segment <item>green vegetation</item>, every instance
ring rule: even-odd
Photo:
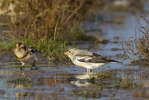
[[[27,38],[22,39],[21,42],[25,44],[28,44],[32,46],[37,48],[38,51],[39,49],[40,53],[41,51],[43,56],[48,55],[49,57],[53,57],[59,61],[61,61],[65,59],[66,57],[67,56],[63,56],[63,52],[65,52],[65,47],[67,42],[63,40],[57,39],[53,40],[52,38],[48,38],[44,37],[46,38],[36,39],[38,40],[33,40],[30,38],[27,39]],[[21,41],[18,39],[10,33],[6,34],[6,32],[2,37],[1,41],[2,40],[0,43],[2,44],[0,44],[1,50],[10,50],[14,49],[15,46],[18,41]],[[9,40],[12,41],[14,42],[8,42]],[[7,39],[7,42],[4,40]]]
[[[85,33],[84,32],[80,32],[79,28],[77,26],[74,28],[70,29],[69,34],[67,36],[69,41],[92,41],[92,42],[96,41],[96,38],[94,37],[85,35]]]
[[[13,14],[8,17],[10,31],[4,32],[3,33],[1,37],[1,41],[0,44],[1,50],[9,49],[13,49],[14,48],[16,43],[19,42],[35,47],[44,54],[53,57],[59,61],[63,61],[65,57],[63,53],[64,53],[65,48],[66,44],[73,40],[94,40],[89,38],[92,38],[82,33],[81,35],[78,31],[74,31],[79,27],[78,21],[80,23],[81,20],[85,17],[88,10],[92,5],[92,1],[88,0],[81,0],[83,1],[78,0],[72,1],[74,0],[64,0],[66,1],[58,0],[26,0],[22,2],[20,2],[17,0],[13,0],[10,2],[12,5],[16,5],[16,7],[11,11],[9,12],[15,12],[15,14]],[[72,34],[72,29],[74,29],[74,30],[73,34],[69,35],[71,31]]]

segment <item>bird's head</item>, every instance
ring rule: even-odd
[[[19,42],[16,44],[16,48],[19,52],[21,49],[26,50],[26,47],[23,43]]]
[[[79,51],[79,49],[73,48],[68,48],[70,49],[63,54],[67,55],[69,58],[73,58]]]

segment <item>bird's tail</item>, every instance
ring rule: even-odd
[[[123,65],[123,63],[119,61],[113,60],[108,60],[112,63],[118,63]]]
[[[107,60],[110,61],[112,63],[121,63],[121,62],[114,60]]]

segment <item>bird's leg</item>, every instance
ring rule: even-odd
[[[38,69],[35,64],[37,60],[34,60],[34,61],[31,68],[29,69],[33,70],[37,70]]]
[[[21,62],[22,66],[20,69],[21,70],[23,70],[23,68],[25,65],[25,63],[23,62]]]
[[[92,69],[87,69],[87,72],[92,72]]]

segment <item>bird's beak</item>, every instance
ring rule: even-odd
[[[63,54],[68,55],[68,51]]]

